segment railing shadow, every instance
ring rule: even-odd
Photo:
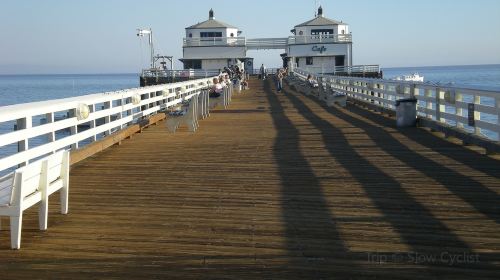
[[[336,108],[328,108],[319,101],[315,99],[311,99],[337,117],[347,122],[356,127],[363,129],[370,138],[383,150],[392,156],[398,159],[408,166],[420,172],[444,186],[451,192],[466,202],[479,212],[491,219],[500,225],[500,197],[497,193],[481,183],[465,175],[459,173],[414,151],[396,139],[389,133],[383,129],[347,114]],[[451,155],[456,151],[463,154],[459,156],[467,154],[470,158],[467,161],[469,166],[489,166],[493,165],[491,169],[498,168],[499,163],[487,157],[468,151],[464,148],[456,147],[456,145],[442,140],[421,130],[411,129],[400,129],[399,132],[416,142],[425,146],[432,146],[436,148],[434,151],[440,153],[445,156]],[[395,127],[394,121],[372,112],[363,109],[356,106],[350,106],[350,111],[360,116],[370,120],[381,126],[388,127]],[[437,142],[441,145],[441,149],[437,149],[433,142]],[[462,162],[462,158],[455,154],[456,160]],[[445,149],[451,146],[455,149]]]
[[[363,187],[366,193],[377,208],[381,211],[385,218],[408,246],[415,252],[423,253],[438,254],[444,249],[460,252],[471,252],[469,246],[462,240],[403,188],[400,183],[372,164],[353,148],[340,129],[317,115],[296,96],[286,89],[286,96],[303,117],[319,130],[322,135],[324,144],[331,157],[341,164]],[[361,128],[367,131],[370,125],[365,124]],[[323,106],[320,102],[310,97],[314,101]],[[375,138],[380,136],[370,135]]]
[[[443,138],[437,137],[429,132],[422,130],[417,133],[413,130],[406,129],[398,131],[406,137],[435,152],[450,158],[468,166],[473,169],[477,170],[495,178],[500,179],[500,163],[498,160],[481,155],[476,152],[463,148],[461,145],[452,143]],[[394,120],[373,112],[354,107],[356,108],[350,107],[357,113],[381,125],[389,127],[395,127],[395,123]],[[454,149],[450,149],[451,146]]]
[[[277,96],[271,89],[272,79],[268,79],[264,84],[264,89],[269,102],[272,119],[277,130],[277,134],[273,148],[274,157],[277,163],[282,186],[282,212],[287,237],[286,245],[290,261],[287,267],[303,267],[297,273],[309,273],[301,276],[311,279],[316,279],[322,277],[319,271],[313,272],[312,267],[325,265],[324,263],[331,261],[332,256],[341,256],[344,268],[353,273],[356,271],[356,265],[349,259],[355,256],[350,255],[346,246],[333,222],[334,218],[323,194],[319,180],[315,175],[309,163],[301,151],[300,145],[299,132],[293,123],[285,114],[283,106]]]

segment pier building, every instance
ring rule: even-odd
[[[216,20],[214,12],[211,8],[209,12],[209,16],[208,20],[195,24],[186,28],[186,36],[183,41],[183,58],[181,60],[184,65],[184,69],[218,70],[233,64],[240,64],[246,60],[246,53],[245,38],[239,37],[242,32],[236,27],[226,23]]]
[[[299,67],[313,73],[332,73],[336,72],[350,74],[357,71],[352,69],[352,37],[350,33],[348,24],[325,17],[323,13],[323,8],[320,6],[315,17],[303,23],[297,25],[291,30],[293,36],[278,38],[263,38],[251,39],[240,36],[241,32],[238,28],[215,19],[214,10],[209,10],[209,19],[186,28],[186,36],[183,41],[183,56],[182,61],[185,69],[218,70],[233,64],[243,63],[248,73],[253,70],[253,58],[247,57],[247,50],[257,50],[280,49],[285,53],[281,54],[283,61],[283,66],[287,66],[291,69]],[[371,71],[378,75],[378,66],[375,71]]]
[[[302,69],[306,69],[310,72],[319,73],[324,73],[333,72],[334,67],[352,66],[352,37],[350,33],[348,24],[328,18],[324,16],[321,5],[318,9],[316,17],[310,20],[295,26],[291,31],[295,35],[288,38],[287,51],[287,55],[291,60],[293,67],[298,67]]]

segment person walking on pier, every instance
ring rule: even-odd
[[[263,63],[260,68],[260,76],[261,74],[260,78],[263,80],[265,80],[266,76],[266,68]]]

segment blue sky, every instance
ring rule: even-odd
[[[14,1],[2,1],[0,12],[0,74],[37,73],[136,73],[147,64],[146,48],[135,35],[137,27],[151,27],[155,34],[156,44],[162,54],[173,55],[176,60],[182,56],[182,39],[185,27],[207,19],[209,9],[213,8],[217,19],[239,27],[247,38],[288,37],[293,26],[314,17],[315,2],[321,3],[326,17],[349,23],[353,38],[353,55],[355,64],[379,64],[384,67],[485,64],[500,64],[500,1],[494,0],[338,0],[321,1],[307,0],[270,1],[256,0],[248,1],[232,0],[186,0],[182,1],[150,0],[133,1],[125,0],[18,0]],[[280,62],[279,51],[252,51],[248,55],[255,57],[256,64],[276,65]]]

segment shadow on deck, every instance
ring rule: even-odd
[[[57,197],[51,200],[48,232],[37,231],[36,211],[27,211],[20,251],[9,251],[8,226],[0,234],[0,274],[3,278],[157,278],[260,279],[395,278],[498,278],[500,274],[500,162],[439,138],[422,129],[395,129],[393,120],[354,106],[347,109],[328,108],[316,100],[298,94],[290,90],[276,94],[272,83],[253,80],[249,91],[235,97],[228,111],[214,110],[211,117],[200,122],[201,127],[195,135],[182,130],[170,135],[162,123],[78,165],[71,172],[70,215],[62,216],[57,213]]]

